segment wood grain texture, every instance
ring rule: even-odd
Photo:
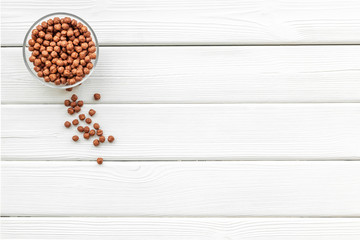
[[[348,219],[342,218],[327,219],[321,218],[278,218],[262,219],[256,218],[252,219],[220,218],[112,218],[23,218],[5,218],[1,219],[2,225],[2,234],[3,239],[92,239],[98,239],[141,240],[145,239],[152,240],[226,240],[267,240],[271,239],[284,240],[317,240],[321,239],[334,240],[358,240],[360,237],[360,221],[357,217]]]
[[[2,185],[1,208],[3,216],[100,216],[134,217],[149,216],[216,217],[223,216],[277,216],[281,217],[294,216],[360,216],[360,162],[314,162],[302,161],[284,162],[280,161],[262,162],[122,162],[108,162],[106,158],[104,164],[99,167],[95,160],[86,162],[48,162],[33,161],[29,162],[11,161],[2,161]]]
[[[109,160],[272,160],[360,160],[360,104],[170,104],[118,104],[84,105],[82,112],[87,113],[91,107],[97,111],[93,118],[93,122],[99,122],[106,136],[113,135],[117,138],[113,144],[107,143],[95,148],[91,141],[82,138],[75,144],[70,138],[78,133],[74,127],[69,129],[64,127],[64,121],[76,118],[67,114],[67,108],[63,105],[46,105],[2,105],[2,160],[95,160],[99,155]]]
[[[19,0],[4,0],[2,4],[2,44],[21,44],[25,34],[31,24],[44,15],[57,11],[63,11],[68,12],[71,4],[71,12],[85,19],[94,29],[99,38],[101,44],[129,44],[133,45],[154,44],[261,44],[338,43],[360,43],[360,20],[358,14],[360,10],[360,3],[356,0],[290,0],[286,1],[266,0],[221,0],[215,1],[201,0],[191,1],[187,0],[165,1],[140,0],[132,1],[101,0],[83,1],[85,0],[75,1],[68,0],[58,1],[36,0],[31,1]]]
[[[73,92],[82,96],[86,102],[93,102],[92,94],[96,92],[104,93],[100,103],[208,103],[281,102],[360,102],[360,74],[358,60],[360,53],[360,46],[284,46],[282,47],[109,47],[101,48],[100,61],[92,77]],[[58,90],[45,87],[32,77],[25,67],[23,61],[20,48],[2,48],[2,103],[62,103],[69,93],[63,90]]]

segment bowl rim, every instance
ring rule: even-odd
[[[94,71],[98,61],[99,55],[99,45],[97,37],[94,30],[92,28],[85,20],[75,14],[63,12],[55,12],[46,15],[40,18],[33,23],[27,32],[24,38],[22,49],[23,57],[24,62],[28,70],[31,74],[32,76],[38,80],[44,85],[48,87],[59,89],[66,89],[75,87],[81,84],[87,80],[92,74]],[[80,81],[72,85],[57,85],[48,83],[38,77],[31,69],[30,64],[26,56],[27,42],[28,37],[31,32],[34,28],[42,19],[47,18],[52,16],[55,15],[64,15],[69,16],[75,18],[79,20],[87,26],[90,30],[93,36],[91,36],[95,39],[96,51],[96,58],[94,62],[93,67],[90,72],[90,73],[86,75],[86,77]]]

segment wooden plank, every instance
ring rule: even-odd
[[[68,12],[71,4],[71,12],[85,19],[93,27],[99,38],[101,44],[129,44],[133,45],[154,44],[302,44],[325,43],[353,43],[358,44],[360,40],[360,20],[358,14],[360,10],[360,2],[355,0],[308,0],[304,1],[296,0],[280,1],[272,0],[210,1],[206,0],[186,1],[152,1],[148,0],[120,1],[109,0],[73,1],[69,0],[59,1],[36,0],[32,1],[18,0],[4,0],[2,4],[2,43],[21,45],[26,32],[33,22],[45,15],[57,11]]]
[[[360,162],[344,161],[321,162],[317,161],[228,162],[220,161],[216,162],[106,162],[100,166],[94,161],[85,162],[75,161],[71,162],[9,161],[2,161],[2,191],[1,208],[3,216],[71,216],[146,217],[151,216],[206,217],[273,216],[281,217],[296,216],[345,216],[360,217],[360,211]]]
[[[5,218],[1,219],[2,225],[2,239],[100,239],[141,240],[145,239],[152,240],[178,240],[221,239],[244,240],[266,240],[270,239],[285,240],[291,239],[296,240],[317,240],[321,239],[334,240],[358,240],[360,237],[360,221],[357,217],[348,219],[344,218],[304,218],[256,218],[252,219],[232,218]]]
[[[100,61],[92,77],[74,92],[82,96],[86,102],[93,102],[92,94],[96,92],[104,93],[101,103],[222,103],[267,102],[360,102],[360,73],[357,59],[360,54],[360,46],[285,46],[281,47],[111,47],[101,48]],[[24,66],[20,48],[2,48],[2,103],[62,103],[69,93],[63,90],[58,90],[45,87],[32,78]]]
[[[2,105],[2,159],[7,160],[95,160],[99,155],[109,160],[270,160],[274,159],[295,160],[318,160],[360,159],[360,104],[197,104],[145,104],[141,105],[133,104],[85,105],[82,111],[86,114],[91,107],[97,111],[93,118],[93,122],[99,122],[106,136],[113,135],[118,139],[113,143],[107,143],[95,148],[91,141],[82,138],[76,143],[70,138],[78,133],[74,127],[66,129],[63,122],[77,118],[67,114],[67,108],[63,105],[48,105]],[[81,125],[87,124],[81,121]]]

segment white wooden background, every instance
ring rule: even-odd
[[[2,118],[1,207],[1,238],[6,239],[61,239],[188,240],[271,240],[360,239],[360,44],[360,0],[132,0],[52,1],[44,0],[2,0],[1,5],[1,81]],[[33,80],[23,64],[21,46],[24,35],[32,23],[42,16],[55,11],[71,12],[87,20],[97,34],[101,45],[99,64],[90,80],[72,92],[47,88]],[[84,109],[94,108],[97,112],[95,119],[100,122],[106,134],[113,134],[117,139],[115,143],[95,148],[90,143],[83,140],[75,144],[71,141],[73,130],[63,128],[63,121],[71,120],[62,104],[73,92],[86,102]],[[102,94],[101,102],[93,102],[92,95],[95,91]],[[105,157],[102,167],[95,164],[98,156]]]

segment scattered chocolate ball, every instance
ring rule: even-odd
[[[79,137],[76,135],[75,134],[72,138],[74,142],[75,140],[75,142],[79,140]]]
[[[90,134],[86,132],[83,134],[83,136],[85,139],[89,139],[90,138]]]
[[[93,142],[94,146],[98,146],[100,144],[98,139],[95,139]]]
[[[101,127],[100,126],[98,123],[94,123],[93,127],[95,127],[93,128],[97,130]]]
[[[71,126],[71,123],[68,121],[67,120],[64,124],[65,127],[68,128]]]
[[[65,106],[70,106],[71,104],[70,100],[65,100],[64,103]]]
[[[89,111],[89,115],[92,116],[97,112],[93,109],[90,109]]]
[[[90,129],[88,126],[85,126],[84,128],[84,132],[87,133],[89,133]]]
[[[96,133],[98,136],[102,136],[103,134],[103,130],[99,129],[98,129]]]
[[[68,88],[64,90],[68,91],[72,91],[74,89],[72,88]]]
[[[103,158],[99,158],[101,157],[97,158],[97,162],[100,166],[103,162]]]
[[[82,107],[84,103],[81,99],[80,101],[77,102],[77,105],[80,107]]]
[[[94,96],[95,101],[96,100],[100,100],[101,99],[101,95],[99,93],[95,93]]]
[[[110,142],[110,143],[114,141],[116,139],[111,135],[109,136],[108,137],[108,142]]]
[[[91,131],[90,129],[90,133],[89,131],[90,136],[94,136],[95,134],[95,130],[93,128]]]
[[[74,107],[75,112],[80,112],[81,111],[81,107],[77,106]]]
[[[68,112],[70,115],[74,114],[75,110],[72,108],[68,108]]]
[[[74,93],[71,97],[71,99],[74,103],[78,98],[79,97],[75,94]]]
[[[103,143],[104,143],[106,139],[105,138],[104,136],[100,136],[99,139],[100,142]]]
[[[75,102],[71,102],[70,106],[73,108],[78,105],[77,104],[76,102]]]
[[[84,127],[80,126],[78,126],[77,129],[79,132],[83,132],[84,131]]]
[[[84,120],[85,119],[85,115],[84,114],[80,114],[79,117],[80,120]]]
[[[57,17],[41,23],[32,30],[32,36],[28,43],[29,47],[28,48],[32,53],[29,61],[33,63],[38,76],[44,78],[44,81],[48,82],[52,82],[56,85],[72,85],[80,81],[88,74],[93,67],[93,63],[91,61],[96,58],[96,47],[92,39],[91,33],[86,26],[68,17],[62,18]],[[73,88],[67,88],[66,91],[71,91]]]
[[[91,124],[92,120],[90,118],[86,118],[85,122],[89,124]]]
[[[73,125],[75,126],[79,124],[79,121],[76,119],[75,118],[72,122]]]

